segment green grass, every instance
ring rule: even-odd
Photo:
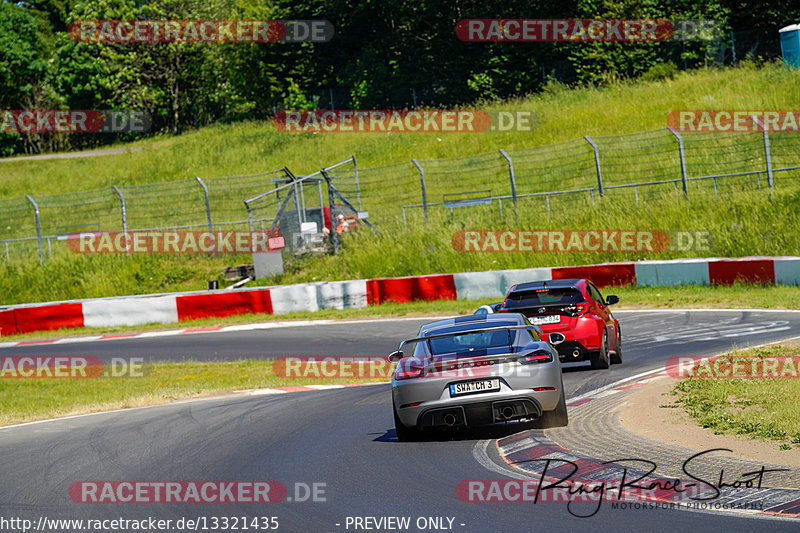
[[[402,304],[390,302],[368,308],[335,310],[331,309],[314,312],[297,312],[279,315],[249,314],[193,320],[172,324],[156,324],[103,328],[79,328],[37,332],[1,337],[0,341],[11,341],[146,331],[223,326],[278,321],[305,320],[352,320],[372,318],[420,317],[429,316],[451,316],[471,314],[481,305],[499,302],[501,298],[485,298],[476,300],[464,300],[416,301]],[[624,287],[607,288],[602,293],[620,295],[621,303],[615,309],[666,308],[751,308],[800,309],[800,287],[770,286],[738,284],[732,286]]]
[[[248,284],[252,286],[422,274],[590,264],[606,262],[687,257],[735,257],[757,255],[800,255],[800,236],[795,227],[795,214],[800,211],[800,192],[779,192],[772,199],[766,194],[744,192],[729,194],[723,202],[711,198],[641,204],[639,208],[611,198],[593,205],[588,202],[555,213],[549,220],[539,212],[520,206],[521,220],[517,226],[509,213],[504,219],[489,213],[432,215],[430,225],[414,224],[406,231],[396,228],[376,234],[365,229],[344,239],[344,248],[338,256],[323,255],[296,257],[286,254],[286,274]],[[107,254],[80,255],[64,251],[45,261],[45,265],[0,262],[0,305],[159,292],[205,290],[209,280],[221,280],[225,267],[251,262],[252,257],[244,255],[138,255],[134,257]],[[715,237],[712,249],[653,253],[603,252],[528,253],[524,252],[459,252],[452,245],[452,234],[465,229],[506,229],[510,228],[540,230],[587,229],[601,230],[670,229],[711,231]],[[222,287],[233,282],[220,281]]]
[[[101,411],[167,403],[175,400],[201,397],[247,389],[315,384],[335,384],[362,383],[386,381],[382,378],[339,379],[279,377],[273,370],[273,361],[257,360],[241,360],[228,362],[213,362],[149,363],[136,370],[142,376],[83,378],[0,378],[0,426],[43,419]]]
[[[779,192],[773,200],[766,194],[744,192],[729,194],[722,202],[712,198],[698,198],[676,203],[673,197],[660,202],[654,201],[635,207],[620,199],[609,198],[593,205],[586,199],[555,213],[550,220],[538,209],[520,207],[520,223],[516,224],[509,213],[504,219],[492,213],[432,216],[429,225],[416,224],[405,231],[386,231],[379,235],[363,230],[345,241],[346,248],[339,258],[319,257],[296,261],[278,281],[282,283],[306,281],[400,276],[424,273],[438,273],[591,264],[607,262],[688,257],[735,257],[755,255],[800,255],[800,235],[795,229],[794,213],[800,212],[800,192]],[[455,249],[452,242],[453,235],[459,230],[512,229],[536,230],[602,229],[613,230],[704,230],[714,233],[712,249],[648,253],[624,252],[462,252]]]
[[[698,377],[684,379],[674,387],[673,392],[679,398],[669,407],[681,407],[704,428],[708,428],[717,434],[736,434],[777,443],[780,450],[800,446],[800,415],[796,408],[796,401],[800,394],[800,380],[795,377],[733,379]],[[800,352],[800,345],[786,346],[778,345],[751,349],[736,353],[736,357],[751,358],[760,358],[780,356],[797,356]],[[750,368],[749,363],[742,368]]]
[[[94,158],[4,162],[0,168],[0,238],[35,234],[32,211],[26,200],[2,200],[31,193],[40,203],[44,233],[51,234],[60,226],[101,222],[104,230],[119,226],[119,201],[110,189],[89,195],[79,192],[117,184],[127,191],[129,227],[149,227],[161,223],[204,223],[201,192],[193,177],[246,174],[288,166],[297,173],[309,172],[356,153],[360,170],[378,165],[544,145],[577,139],[575,165],[559,174],[544,172],[553,148],[544,148],[516,166],[519,192],[591,184],[595,167],[582,135],[600,136],[660,128],[659,134],[644,138],[641,149],[628,147],[629,137],[600,142],[604,169],[610,183],[677,175],[677,150],[657,144],[674,140],[663,128],[672,109],[791,109],[796,100],[797,76],[776,64],[757,68],[748,63],[736,69],[709,69],[682,73],[673,80],[616,84],[606,88],[554,89],[531,98],[490,104],[501,109],[530,109],[539,116],[539,127],[529,132],[467,134],[293,134],[277,132],[270,123],[250,122],[214,126],[175,137],[163,136],[138,142],[142,151]],[[409,230],[403,228],[396,208],[388,208],[386,202],[417,201],[418,176],[409,164],[400,175],[395,170],[364,172],[364,206],[381,229],[380,236],[366,230],[347,238],[340,256],[286,257],[286,274],[257,284],[282,283],[527,267],[589,264],[598,262],[697,256],[800,255],[800,240],[792,222],[800,208],[800,194],[790,173],[777,173],[775,198],[734,177],[719,181],[719,200],[708,183],[690,182],[690,199],[677,202],[671,185],[641,191],[638,207],[630,189],[608,190],[604,200],[586,195],[551,199],[552,216],[547,218],[544,200],[519,200],[519,224],[515,221],[510,201],[504,202],[502,216],[497,206],[446,211],[432,207],[428,226],[421,224],[421,212],[409,211]],[[45,245],[45,267],[39,267],[35,243],[10,243],[9,262],[0,248],[0,304],[205,289],[209,280],[218,279],[225,267],[250,262],[249,256],[80,256],[64,250],[63,241],[51,240],[53,258]],[[711,251],[665,252],[650,255],[630,253],[459,253],[451,245],[452,233],[464,229],[504,229],[649,229],[712,230],[717,238]],[[723,134],[718,149],[687,152],[688,173],[763,168],[761,136],[752,135],[745,154]],[[440,163],[425,161],[430,202],[437,201],[456,181],[458,190],[507,187],[504,162],[485,171],[469,157],[463,174],[447,174]],[[240,191],[216,199],[212,183],[212,218],[217,221],[247,218],[241,200],[253,192],[272,188],[267,178],[261,187],[248,180]],[[800,164],[800,153],[783,137],[773,135],[773,165]],[[145,201],[158,203],[162,219],[142,218],[136,206]],[[134,186],[185,179],[148,196]],[[75,192],[69,202],[43,195]],[[87,205],[78,209],[69,208],[70,202]]]
[[[205,176],[226,176],[278,169],[284,165],[302,172],[312,172],[324,165],[357,155],[360,164],[368,167],[412,159],[430,159],[480,153],[491,149],[528,147],[555,143],[590,135],[610,135],[665,127],[667,114],[674,109],[792,109],[796,103],[797,75],[776,64],[760,68],[743,62],[741,67],[682,72],[675,79],[655,82],[620,83],[606,88],[559,89],[527,99],[471,106],[505,109],[531,109],[539,116],[538,127],[529,132],[371,134],[287,134],[275,131],[271,123],[249,122],[217,125],[186,133],[178,137],[162,136],[133,143],[144,147],[143,151],[94,158],[6,162],[1,166],[0,197],[22,196],[26,194],[51,194],[110,186],[152,183]]]

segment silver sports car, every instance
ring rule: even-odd
[[[568,425],[568,419],[559,358],[553,345],[563,341],[563,335],[556,333],[550,335],[548,341],[542,338],[540,328],[530,323],[524,315],[514,313],[465,316],[437,321],[422,326],[417,338],[403,341],[398,350],[389,356],[389,360],[398,363],[392,378],[393,411],[397,436],[400,441],[416,440],[426,430],[434,428],[487,426],[492,424],[525,421],[535,421],[535,427],[544,428]]]

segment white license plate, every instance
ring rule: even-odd
[[[450,395],[453,396],[472,393],[500,391],[500,379],[490,379],[488,380],[474,381],[450,384]]]
[[[560,315],[546,315],[544,316],[538,316],[530,317],[530,321],[535,325],[548,324],[560,323],[561,318]]]

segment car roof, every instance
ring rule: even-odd
[[[475,323],[475,329],[479,329],[483,327],[492,327],[495,323],[502,322],[506,323],[515,321],[517,325],[522,325],[526,324],[524,316],[518,313],[490,313],[492,314],[474,315],[470,315],[440,320],[423,325],[420,330],[428,334],[433,331],[457,325],[461,325]]]
[[[518,291],[547,288],[579,287],[582,283],[586,283],[587,279],[571,278],[566,279],[550,280],[527,282],[514,285],[509,291],[509,293]]]

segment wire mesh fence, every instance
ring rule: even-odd
[[[795,132],[747,132],[681,133],[665,128],[622,135],[588,136],[552,145],[511,149],[443,159],[419,159],[372,167],[359,167],[354,157],[309,175],[295,175],[287,168],[248,175],[189,179],[155,184],[123,186],[66,194],[0,199],[0,259],[45,260],[63,235],[73,232],[231,226],[235,229],[268,230],[284,235],[291,250],[310,222],[315,222],[316,232],[336,230],[341,215],[357,226],[363,220],[376,226],[425,222],[432,210],[488,210],[504,217],[513,212],[515,219],[546,216],[571,207],[594,204],[604,197],[628,203],[679,201],[684,198],[715,196],[744,191],[759,191],[763,193],[800,184],[800,135]]]

